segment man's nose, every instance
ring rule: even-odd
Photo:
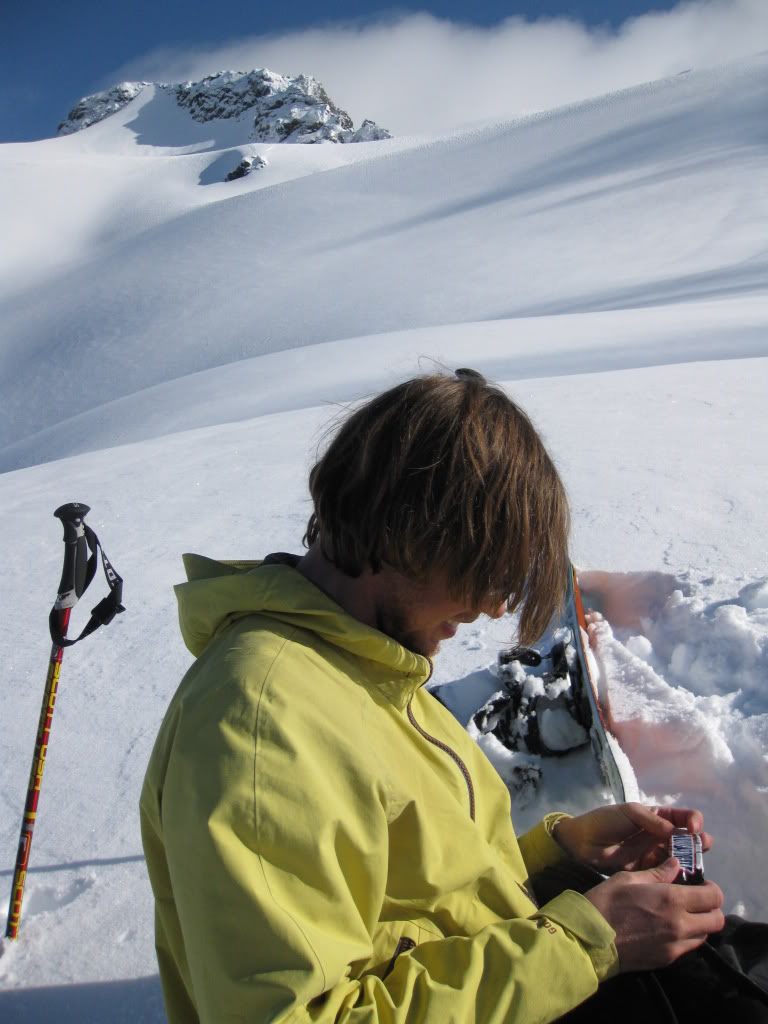
[[[489,608],[486,612],[488,616],[494,619],[499,619],[506,613],[506,601],[501,601],[501,602]]]

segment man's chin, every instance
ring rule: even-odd
[[[433,657],[438,651],[442,637],[426,636],[422,633],[415,633],[403,628],[403,623],[394,617],[389,619],[382,618],[376,623],[379,629],[413,653],[429,658]]]
[[[422,656],[428,658],[432,658],[438,653],[441,641],[439,640],[427,641],[422,640],[413,642],[409,645],[409,649]]]
[[[438,652],[441,641],[428,639],[410,634],[399,637],[395,637],[401,645],[413,653],[428,658],[434,657]]]

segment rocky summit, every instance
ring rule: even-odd
[[[334,104],[321,84],[310,76],[287,77],[265,69],[257,69],[249,72],[222,71],[196,82],[175,84],[157,83],[154,87],[171,93],[179,106],[200,123],[221,120],[245,119],[249,121],[248,142],[316,143],[321,142],[349,143],[390,139],[390,133],[367,118],[356,131],[348,113]],[[132,101],[152,82],[123,82],[111,89],[81,99],[58,128],[58,135],[68,135],[88,127],[115,113]]]
[[[80,99],[71,111],[66,119],[58,125],[57,135],[68,135],[88,127],[119,111],[137,96],[149,82],[123,82],[110,89]]]

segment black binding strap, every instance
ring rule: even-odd
[[[60,609],[55,605],[49,615],[49,625],[51,637],[54,644],[60,647],[70,647],[92,633],[101,626],[110,623],[115,615],[125,610],[121,603],[123,580],[112,565],[92,528],[83,522],[85,538],[91,554],[88,558],[83,578],[77,582],[77,597],[84,593],[95,576],[100,551],[103,570],[111,592],[92,609],[90,620],[77,638],[71,639],[63,636],[59,628],[59,617]]]

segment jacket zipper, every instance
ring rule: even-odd
[[[422,737],[448,754],[458,766],[465,780],[469,794],[471,820],[475,822],[475,793],[470,774],[466,765],[460,756],[450,747],[442,741],[426,732],[415,719],[412,709],[412,696],[407,704],[407,712],[409,720]]]
[[[397,959],[401,953],[411,950],[416,946],[416,941],[406,937],[401,937],[397,944],[392,958],[388,966],[383,975],[382,980],[387,978],[394,968]]]

